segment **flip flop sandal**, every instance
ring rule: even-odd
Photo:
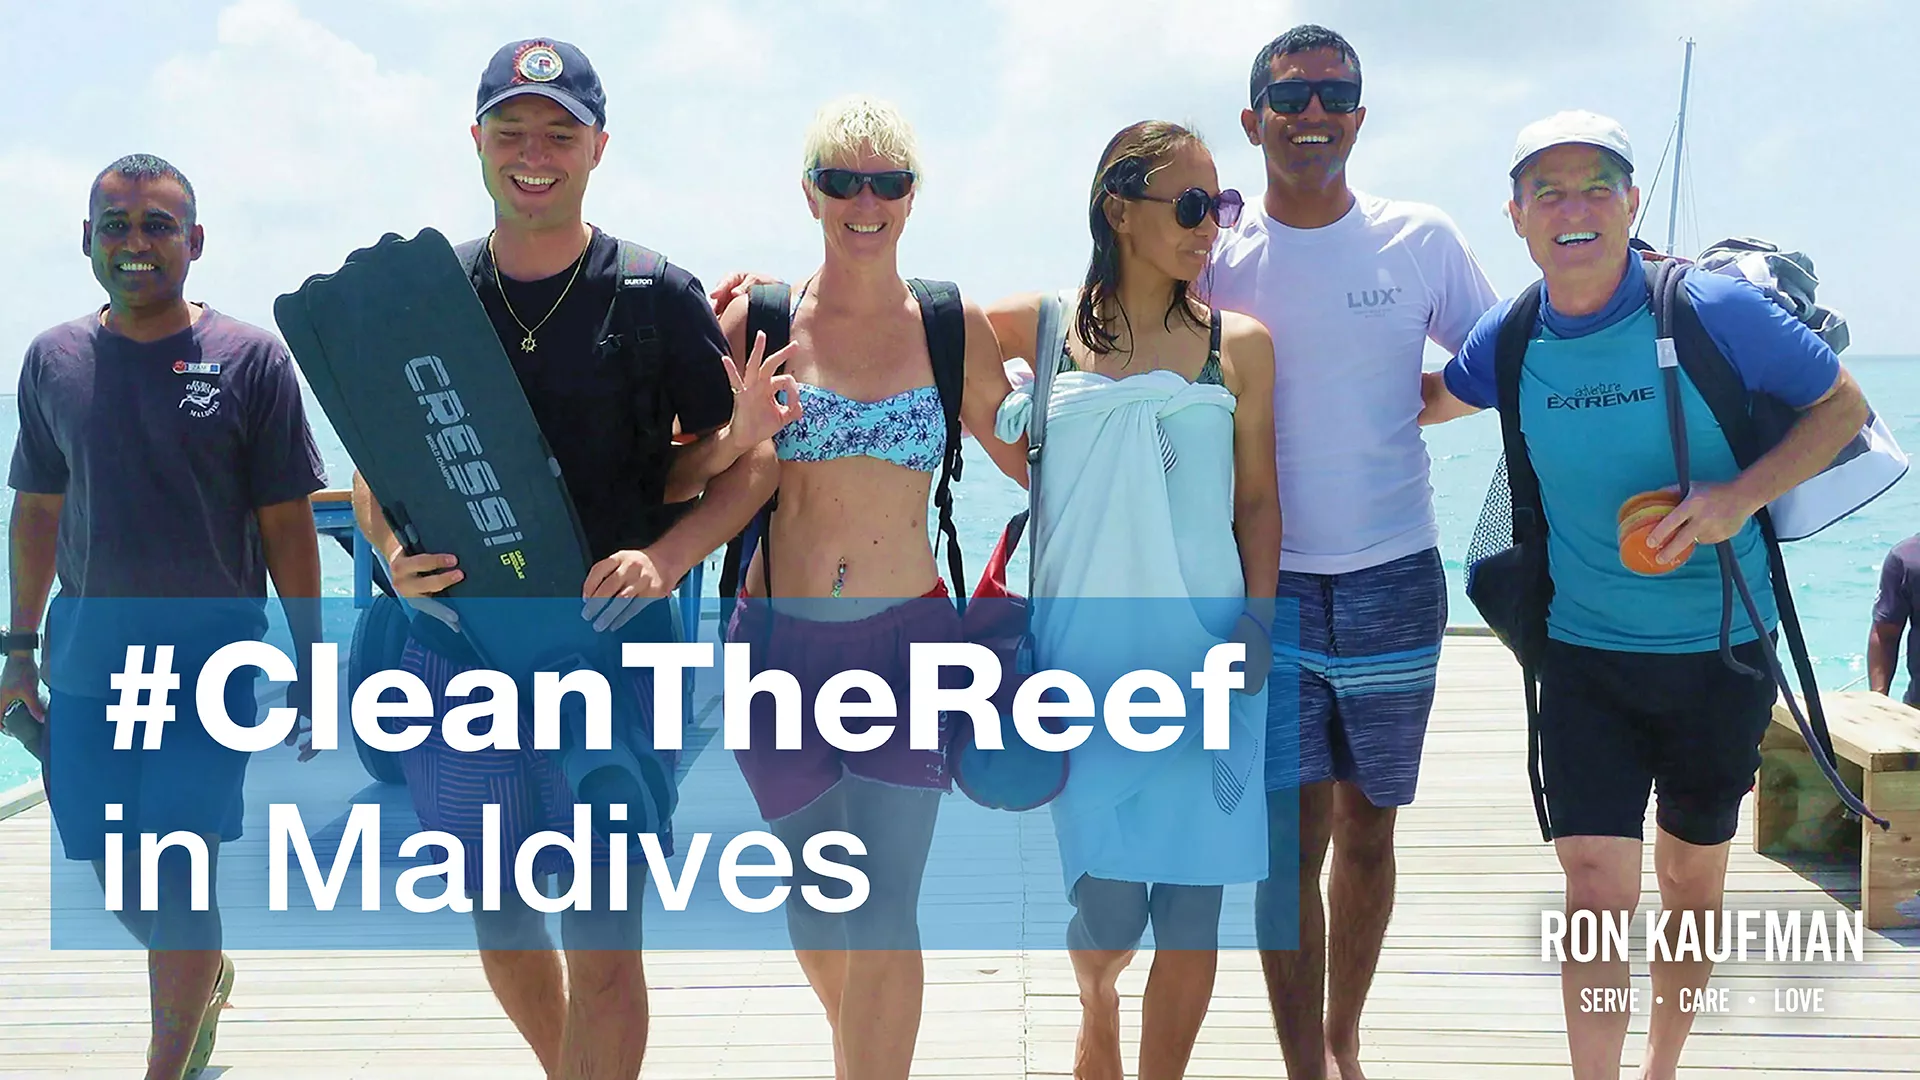
[[[221,957],[221,967],[206,1011],[200,1024],[192,1050],[187,1061],[183,1076],[188,1080],[198,1075],[209,1063],[214,1049],[220,1015],[228,1000],[234,983],[235,969],[230,957],[223,953]]]

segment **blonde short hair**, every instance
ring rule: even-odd
[[[802,180],[808,182],[806,173],[829,162],[853,158],[868,149],[914,173],[918,181],[922,176],[913,129],[892,103],[856,93],[827,103],[817,113],[807,132],[803,157]]]

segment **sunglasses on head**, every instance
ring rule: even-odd
[[[1160,197],[1141,193],[1124,196],[1133,199],[1173,204],[1176,222],[1181,228],[1190,229],[1198,227],[1210,214],[1221,228],[1232,228],[1237,222],[1243,206],[1243,199],[1237,191],[1228,188],[1213,196],[1200,187],[1190,187],[1176,197]]]
[[[867,172],[835,168],[815,168],[809,172],[809,178],[820,191],[835,200],[848,200],[856,197],[863,188],[870,187],[876,197],[885,201],[895,201],[903,198],[911,192],[915,179],[914,173],[908,170],[894,170]]]
[[[1341,79],[1313,80],[1290,79],[1274,82],[1265,88],[1262,94],[1273,113],[1289,115],[1304,112],[1312,99],[1317,94],[1325,111],[1331,114],[1345,114],[1354,112],[1360,107],[1361,85],[1355,81]]]

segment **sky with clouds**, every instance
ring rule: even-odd
[[[608,85],[610,146],[587,195],[590,221],[659,249],[710,282],[736,267],[803,276],[819,259],[820,235],[799,194],[800,142],[813,110],[833,96],[859,90],[895,100],[916,127],[927,176],[901,247],[905,273],[957,280],[976,299],[1077,282],[1087,259],[1084,197],[1104,141],[1125,124],[1152,116],[1189,123],[1211,141],[1224,182],[1256,200],[1264,173],[1237,126],[1252,58],[1264,42],[1298,21],[1319,22],[1345,33],[1363,58],[1368,116],[1349,169],[1356,187],[1440,206],[1458,222],[1503,295],[1536,276],[1503,216],[1506,162],[1518,127],[1558,108],[1587,107],[1622,120],[1649,175],[1672,131],[1685,36],[1698,41],[1688,133],[1691,204],[1682,210],[1681,251],[1730,234],[1760,235],[1812,253],[1822,279],[1821,299],[1849,316],[1855,353],[1920,354],[1920,333],[1903,280],[1917,238],[1912,198],[1920,173],[1920,91],[1909,49],[1920,36],[1920,5],[1907,0],[1607,0],[1601,3],[1384,0],[968,0],[937,4],[875,0],[574,0],[563,7],[484,0],[246,0],[198,2],[0,0],[12,48],[74,68],[17,87],[15,119],[0,135],[0,198],[14,213],[0,284],[0,375],[10,389],[30,337],[101,302],[79,244],[90,179],[118,155],[142,150],[169,158],[194,181],[209,241],[188,292],[236,316],[270,327],[272,299],[382,234],[434,227],[458,239],[483,233],[491,219],[468,133],[478,75],[491,51],[508,40],[546,34],[580,45]],[[1657,241],[1666,235],[1664,190],[1646,226]]]

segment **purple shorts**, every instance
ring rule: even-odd
[[[950,729],[942,716],[938,750],[918,750],[910,748],[909,717],[910,646],[914,643],[963,641],[960,617],[943,582],[931,592],[861,620],[844,622],[807,620],[772,611],[765,600],[739,600],[728,628],[728,641],[754,645],[754,672],[775,668],[793,674],[801,690],[802,743],[798,750],[775,750],[775,704],[770,694],[757,694],[751,704],[751,748],[734,753],[764,820],[776,821],[807,807],[848,774],[887,785],[951,791],[945,752]],[[846,752],[827,743],[815,724],[813,704],[822,685],[835,674],[855,668],[875,673],[893,689],[898,719],[879,718],[867,724],[892,724],[895,730],[887,742],[869,752]],[[849,732],[867,730],[857,718],[844,721]]]
[[[530,711],[521,710],[519,750],[456,751],[447,745],[437,722],[421,744],[401,755],[401,764],[421,829],[444,831],[458,838],[465,848],[469,881],[479,881],[484,805],[499,805],[502,882],[510,882],[518,846],[538,831],[554,831],[572,835],[575,801],[556,753],[535,749]],[[431,693],[433,715],[442,717],[450,706],[444,692],[453,676],[473,668],[427,648],[418,639],[409,638],[399,667],[422,678]],[[535,858],[535,876],[567,872],[572,861],[564,849],[548,846]],[[591,835],[591,864],[604,867],[611,861],[606,837],[595,831]],[[652,701],[650,680],[636,675],[635,691],[642,703]],[[664,854],[674,854],[670,828],[659,837]],[[628,840],[629,859],[639,855],[639,844]]]

